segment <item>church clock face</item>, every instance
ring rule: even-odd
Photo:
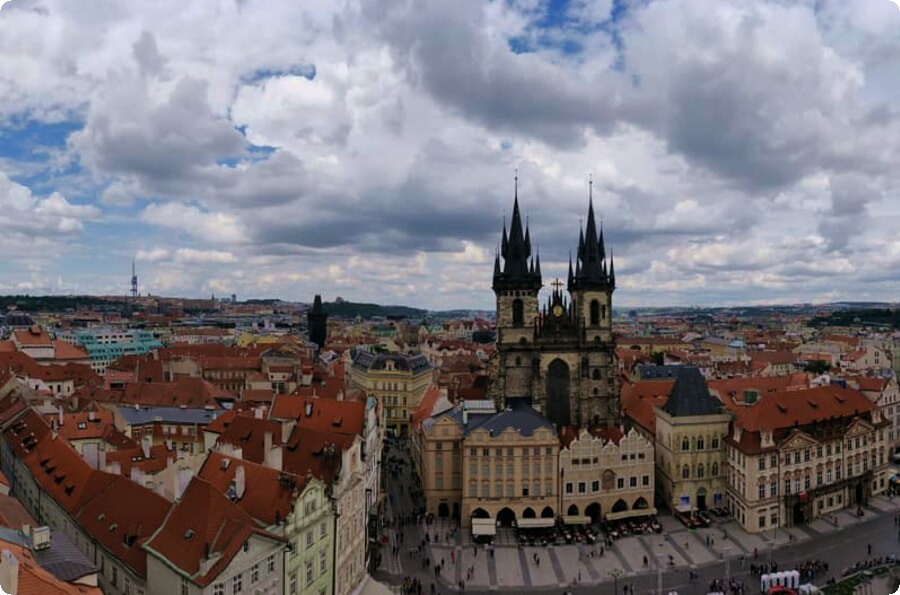
[[[559,317],[563,315],[564,310],[562,306],[558,304],[554,306],[553,305],[552,312],[555,317]]]

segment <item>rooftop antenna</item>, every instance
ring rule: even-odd
[[[131,290],[131,295],[132,299],[136,300],[138,296],[138,279],[136,273],[135,260],[133,257],[132,262]]]

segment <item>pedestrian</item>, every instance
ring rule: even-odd
[[[872,548],[871,544],[868,544],[867,547],[867,552],[870,557],[872,553]]]

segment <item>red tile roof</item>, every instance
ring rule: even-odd
[[[87,411],[63,414],[63,424],[56,429],[62,437],[69,441],[91,439],[102,439],[111,425],[114,429],[112,412],[107,411]],[[48,420],[51,424],[58,423],[58,415],[49,415]]]
[[[177,452],[166,448],[165,444],[158,444],[150,447],[149,451],[150,457],[145,459],[141,445],[107,452],[106,459],[106,464],[119,463],[122,476],[130,477],[132,469],[138,469],[147,474],[155,474],[164,470],[170,462],[176,460]]]
[[[292,511],[295,495],[299,495],[306,483],[305,479],[288,473],[282,473],[270,468],[244,460],[226,456],[213,450],[209,454],[197,476],[208,482],[223,494],[227,494],[235,481],[238,467],[243,467],[245,480],[245,490],[243,496],[232,501],[241,508],[264,527],[272,526],[284,520]]]
[[[666,403],[675,383],[674,380],[662,380],[640,381],[633,383],[623,383],[621,391],[621,405],[623,413],[651,434],[655,434],[655,418],[654,406],[662,407]]]
[[[102,493],[118,476],[92,469],[87,463],[65,440],[58,437],[45,437],[34,449],[25,456],[24,461],[35,480],[61,507],[74,517],[82,507]]]
[[[7,550],[14,555],[19,563],[18,570],[18,595],[103,595],[102,590],[98,587],[67,583],[57,578],[38,563],[29,549],[11,542],[0,540],[0,549]]]
[[[219,417],[211,424],[207,426],[204,430],[219,433],[218,443],[233,445],[242,449],[242,455],[245,460],[261,464],[265,463],[265,435],[268,431],[272,436],[272,445],[280,445],[282,433],[281,424],[275,421],[255,418],[254,416],[238,413],[226,420],[227,414]],[[221,428],[221,432],[217,431]]]
[[[13,330],[12,335],[21,345],[40,346],[52,346],[52,340],[50,335],[39,327],[34,326],[27,329]]]
[[[25,508],[19,500],[12,496],[4,495],[0,495],[0,525],[17,531],[22,529],[23,524],[27,524],[31,527],[38,526],[35,520]]]
[[[171,504],[160,495],[121,476],[112,476],[116,478],[100,493],[86,502],[76,519],[81,528],[103,546],[107,551],[130,567],[140,576],[146,577],[147,553],[141,547],[166,517]]]
[[[90,358],[89,354],[79,347],[70,344],[60,340],[53,340],[54,352],[54,360],[89,360]]]
[[[206,586],[224,571],[245,542],[253,535],[280,542],[285,540],[257,527],[248,514],[205,480],[194,477],[179,500],[172,508],[162,524],[146,545],[149,551],[159,555],[188,576],[197,585]],[[221,555],[206,573],[201,573],[201,564],[206,557],[217,554]]]
[[[763,394],[753,406],[736,407],[731,410],[736,416],[735,423],[749,432],[787,428],[812,424],[833,418],[850,417],[870,412],[876,407],[860,391],[835,385],[830,385],[802,390],[786,391]]]
[[[190,408],[200,408],[208,406],[219,408],[219,400],[233,400],[234,396],[227,392],[200,378],[178,376],[173,382],[161,383],[152,382],[148,383],[140,382],[126,384],[124,391],[110,393],[111,402],[122,404],[132,404],[137,403],[145,407],[160,406],[182,406]]]
[[[283,457],[283,468],[286,472],[301,476],[310,474],[328,484],[332,482],[340,469],[341,459],[341,453],[352,446],[355,436],[345,435],[298,426],[293,431],[285,446]]]
[[[269,419],[296,420],[300,426],[341,434],[362,435],[365,422],[365,401],[349,401],[291,395],[278,395],[274,401]]]

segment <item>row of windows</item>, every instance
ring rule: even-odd
[[[701,463],[696,466],[695,473],[695,478],[701,479],[708,475],[710,477],[715,477],[719,475],[719,466],[717,462],[713,462],[708,468],[706,464]],[[682,468],[682,479],[691,479],[691,466],[685,464]]]
[[[507,476],[513,476],[515,473],[515,464],[513,459],[506,459],[505,465],[501,460],[496,460],[494,466],[494,476],[500,476],[504,475],[504,468]],[[540,475],[542,467],[540,461],[535,459],[532,465],[529,459],[521,459],[521,473],[526,476],[531,470],[534,475]],[[549,474],[554,474],[554,463],[552,459],[547,459],[543,465],[544,473]],[[486,476],[491,475],[491,466],[490,462],[486,461],[480,465],[481,475]],[[477,462],[471,461],[469,465],[469,475],[472,476],[478,475],[479,467]]]
[[[696,437],[693,441],[694,450],[703,451],[701,450],[706,450],[706,441],[704,437]],[[714,435],[709,442],[709,448],[712,450],[718,450],[720,445],[720,438]],[[687,451],[691,450],[691,439],[683,436],[681,444],[681,451]]]
[[[231,593],[236,594],[244,592],[245,584],[250,588],[261,580],[262,577],[266,577],[275,572],[276,567],[275,554],[268,556],[265,561],[264,574],[261,574],[263,569],[262,564],[258,563],[252,565],[247,582],[245,579],[245,572],[239,573],[233,576],[230,581],[231,587]],[[227,583],[223,582],[218,582],[213,585],[213,595],[225,595]],[[189,584],[188,579],[182,577],[181,586],[181,595],[188,595],[189,591]]]
[[[522,448],[506,448],[505,451],[506,456],[527,456],[529,453],[529,447]],[[532,456],[541,456],[541,447],[533,447],[530,449]],[[502,456],[504,453],[504,448],[493,448],[493,456]],[[480,448],[481,456],[491,456],[491,448]],[[469,448],[469,456],[475,457],[479,455],[479,448]],[[543,449],[543,455],[553,455],[553,448],[548,446]]]
[[[516,496],[516,492],[515,482],[511,481],[504,482],[499,480],[494,482],[494,488],[492,493],[490,482],[482,481],[480,493],[477,483],[473,481],[469,483],[468,496],[472,498],[480,497],[483,498],[500,498],[504,497],[511,498]],[[522,482],[520,486],[522,497],[531,497],[549,496],[553,495],[553,480],[546,480],[544,483],[544,490],[542,495],[540,481],[528,482]]]
[[[627,484],[629,489],[638,488],[640,482],[640,487],[650,487],[650,475],[643,475],[639,478],[638,476],[631,476],[627,478]],[[598,479],[591,482],[591,493],[595,494],[601,492],[601,483]],[[585,494],[589,493],[587,489],[587,482],[577,482],[577,494]],[[617,477],[616,489],[621,490],[626,489],[626,477]],[[567,482],[565,485],[565,494],[571,494],[575,493],[576,484],[573,482]]]
[[[305,532],[305,544],[306,550],[314,546],[314,530],[312,529]],[[326,521],[319,522],[318,533],[320,539],[324,539],[327,535],[327,530]],[[299,538],[291,553],[291,557],[295,557],[300,553],[301,547],[300,549],[301,543]]]

